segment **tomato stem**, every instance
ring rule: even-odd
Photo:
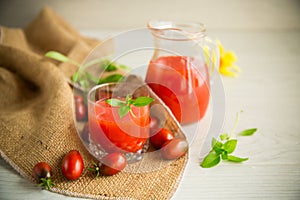
[[[97,164],[94,162],[92,162],[92,167],[87,169],[89,170],[87,171],[90,171],[96,173],[96,177],[99,177],[100,173],[100,169],[98,165],[99,164]]]
[[[50,190],[52,186],[56,186],[55,185],[51,180],[50,178],[41,178],[40,181],[42,182],[37,185],[41,187],[44,189]]]

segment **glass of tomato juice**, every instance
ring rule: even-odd
[[[91,89],[88,94],[88,119],[89,129],[90,149],[92,149],[92,154],[98,158],[102,157],[108,153],[116,152],[120,152],[125,154],[127,158],[127,162],[134,162],[139,160],[142,158],[142,154],[147,148],[147,140],[149,137],[150,113],[149,105],[140,107],[130,106],[130,110],[126,115],[121,117],[119,114],[120,107],[111,105],[107,103],[107,100],[113,98],[122,101],[126,101],[126,96],[130,95],[133,99],[142,96],[148,96],[147,90],[140,86],[133,86],[126,87],[126,91],[121,91],[118,83],[109,83],[96,86]]]

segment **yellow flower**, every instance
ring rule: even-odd
[[[220,61],[219,72],[223,75],[233,77],[237,77],[238,73],[240,72],[240,68],[234,64],[237,60],[237,58],[234,52],[232,51],[225,51],[223,46],[219,40],[216,41],[216,42],[219,49],[220,57]]]

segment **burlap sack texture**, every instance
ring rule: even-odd
[[[12,167],[24,177],[34,183],[31,173],[33,167],[37,162],[46,161],[52,166],[56,185],[51,191],[67,195],[100,199],[167,199],[172,196],[177,187],[187,161],[187,156],[177,160],[168,165],[155,171],[140,173],[123,172],[110,177],[100,177],[96,179],[85,169],[81,178],[76,181],[67,181],[60,172],[62,157],[73,148],[81,151],[85,164],[86,169],[94,159],[83,146],[77,134],[74,122],[72,108],[73,94],[65,79],[71,75],[76,69],[71,65],[67,64],[54,63],[44,58],[43,54],[51,49],[62,52],[78,62],[82,61],[89,51],[100,42],[83,37],[49,8],[44,8],[33,22],[23,29],[1,27],[0,52],[0,154]],[[178,128],[170,118],[168,125]]]

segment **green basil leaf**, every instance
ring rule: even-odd
[[[235,139],[231,139],[233,140],[228,140],[224,145],[224,149],[228,154],[232,153],[235,149],[237,144],[237,140]]]
[[[54,51],[50,51],[46,53],[45,56],[49,58],[57,60],[63,62],[68,62],[69,60],[69,58],[62,54],[58,52]]]
[[[230,139],[229,135],[226,133],[224,133],[220,135],[220,137],[221,141],[222,141]]]
[[[104,71],[110,72],[118,70],[117,69],[116,63],[114,63],[109,60],[104,60],[100,62],[100,67],[104,69]]]
[[[82,66],[77,62],[60,53],[55,51],[50,51],[46,53],[45,56],[46,57],[62,62],[67,62],[71,63],[79,68]]]
[[[126,102],[128,102],[132,100],[132,96],[130,95],[126,95]]]
[[[201,167],[205,168],[209,168],[217,165],[220,161],[220,154],[217,153],[213,151],[209,153],[204,159],[201,164]]]
[[[118,74],[112,74],[112,75],[105,77],[107,78],[101,79],[99,80],[98,83],[99,84],[114,82],[117,82],[122,80],[123,76],[124,75]]]
[[[243,136],[250,136],[254,134],[257,130],[257,128],[253,128],[251,129],[247,129],[239,133],[238,135]]]
[[[74,73],[71,78],[72,82],[74,82],[74,83],[78,81],[80,73],[79,75],[79,71],[78,71]]]
[[[228,155],[228,156],[227,160],[231,162],[242,162],[248,160],[248,158],[241,158],[236,156]]]
[[[215,145],[215,144],[219,141],[214,138],[212,138],[211,146],[214,147]]]
[[[141,96],[143,97],[138,97],[137,99],[133,100],[132,104],[137,107],[140,107],[145,106],[149,104],[153,101],[153,98],[147,97]]]
[[[106,102],[112,106],[117,107],[125,106],[127,104],[125,102],[118,99],[110,98],[112,99],[107,99]]]
[[[212,140],[212,145],[211,143],[213,150],[217,153],[221,153],[223,150],[224,152],[223,147],[223,143],[220,142],[214,138]]]
[[[105,60],[101,62],[100,65],[106,72],[110,72],[115,71],[118,69],[116,63],[112,62],[109,61],[109,60]]]
[[[121,70],[122,69],[128,71],[132,70],[131,69],[131,68],[125,65],[121,64],[118,66]]]
[[[228,158],[228,153],[225,151],[223,151],[221,155],[222,160],[227,160]]]
[[[130,106],[123,106],[121,107],[120,107],[118,111],[120,118],[123,118],[130,110]]]
[[[115,71],[119,69],[124,69],[122,70],[130,71],[131,69],[131,68],[125,65],[114,62],[109,61],[111,60],[105,59],[107,60],[102,60],[100,63],[100,67],[104,69],[105,71],[110,72]]]
[[[105,71],[109,72],[116,71],[118,69],[115,63],[110,63],[110,64],[106,66]]]

